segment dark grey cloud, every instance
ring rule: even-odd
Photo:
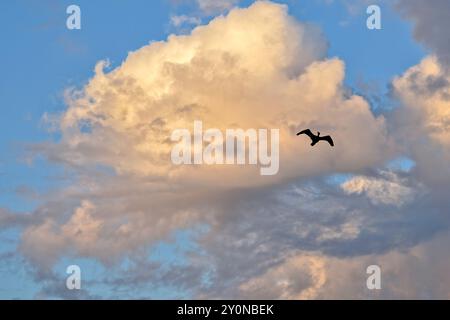
[[[364,196],[348,196],[334,186],[330,186],[318,180],[307,183],[301,183],[252,195],[246,194],[234,199],[235,206],[227,208],[234,213],[234,218],[219,224],[202,240],[202,246],[208,254],[208,263],[213,265],[211,276],[212,287],[203,288],[202,296],[206,296],[231,298],[239,296],[238,287],[245,281],[259,276],[269,269],[281,264],[293,252],[309,252],[335,259],[349,260],[365,256],[378,256],[386,254],[393,250],[407,251],[411,248],[431,239],[448,229],[450,224],[450,214],[446,209],[450,203],[444,196],[438,197],[433,192],[419,196],[412,202],[401,207],[386,205],[374,205]],[[414,186],[418,182],[411,178],[408,184]]]
[[[405,18],[413,23],[414,29],[414,36],[416,40],[422,43],[438,56],[440,61],[446,66],[450,66],[450,33],[447,31],[450,30],[450,2],[447,0],[399,0],[397,3],[397,8]]]

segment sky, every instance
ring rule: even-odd
[[[310,299],[350,298],[355,299],[450,298],[448,269],[450,257],[444,244],[450,240],[450,215],[447,191],[450,186],[450,90],[448,17],[450,6],[446,0],[386,0],[241,1],[237,0],[85,1],[30,0],[0,3],[1,66],[0,93],[2,110],[0,144],[0,299],[98,299],[231,298]],[[252,166],[174,166],[170,161],[170,132],[178,128],[190,128],[195,119],[215,128],[280,128],[280,170],[275,176],[261,177]],[[322,144],[312,148],[294,132],[307,127],[332,135],[337,145],[332,149]],[[82,290],[66,289],[66,267],[75,264],[82,269]],[[367,266],[375,264],[382,268],[382,290],[366,289]],[[368,30],[366,8],[373,3],[381,7],[382,30]],[[66,8],[73,3],[81,8],[81,30],[68,30]]]

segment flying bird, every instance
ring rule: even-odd
[[[322,140],[326,141],[332,146],[334,146],[334,143],[330,135],[320,137],[320,132],[317,132],[317,135],[314,135],[311,131],[310,129],[305,129],[305,130],[298,132],[297,135],[298,136],[302,134],[306,134],[312,141],[311,146],[313,146]]]

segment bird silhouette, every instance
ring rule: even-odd
[[[330,135],[320,137],[320,132],[317,133],[317,135],[314,135],[311,131],[310,129],[305,129],[305,130],[298,132],[297,135],[298,136],[302,134],[306,134],[312,141],[311,146],[313,146],[322,140],[326,141],[332,146],[334,146],[334,143]]]

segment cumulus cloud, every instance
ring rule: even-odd
[[[119,174],[131,174],[159,178],[178,183],[183,180],[195,183],[238,186],[249,184],[259,185],[327,171],[355,170],[373,165],[384,158],[387,141],[383,116],[376,118],[371,112],[368,103],[361,97],[348,94],[343,86],[344,64],[338,58],[325,59],[326,43],[316,28],[295,21],[287,15],[287,7],[267,2],[257,2],[249,8],[233,10],[227,17],[216,18],[206,26],[197,27],[189,36],[172,36],[165,42],[153,43],[130,54],[121,66],[108,73],[104,73],[105,62],[100,62],[96,68],[96,74],[82,91],[73,93],[68,98],[69,109],[61,118],[62,141],[57,146],[50,146],[48,151],[53,157],[78,166],[101,164],[111,167]],[[279,128],[281,143],[280,175],[262,180],[255,175],[256,169],[250,166],[235,167],[217,166],[198,167],[186,166],[174,167],[169,160],[171,147],[170,134],[176,128],[191,128],[195,119],[203,121],[205,127],[220,128]],[[308,145],[294,135],[295,131],[306,127],[321,129],[333,135],[338,142],[334,150],[320,146],[312,154]]]
[[[45,249],[54,252],[72,248],[83,256],[115,256],[164,237],[179,228],[191,226],[195,223],[210,223],[217,211],[227,211],[222,202],[238,188],[258,188],[282,183],[320,173],[363,169],[381,162],[386,155],[387,138],[384,118],[373,116],[367,102],[361,97],[347,94],[343,85],[344,65],[338,58],[325,59],[326,42],[316,28],[298,22],[288,16],[286,7],[268,2],[258,2],[246,9],[235,9],[226,17],[216,18],[206,26],[197,27],[189,36],[170,36],[166,42],[156,42],[131,53],[120,67],[105,74],[105,62],[98,63],[94,76],[82,90],[67,93],[68,110],[60,117],[61,139],[58,143],[43,145],[40,150],[51,159],[80,170],[85,197],[77,196],[80,202],[91,203],[90,213],[82,216],[76,208],[68,223],[62,224],[60,216],[24,231],[24,250],[31,253],[40,242],[58,243],[57,247]],[[216,128],[280,128],[280,171],[278,175],[263,178],[254,166],[174,166],[170,160],[170,152],[174,144],[168,139],[175,128],[192,128],[193,120],[202,120],[205,126]],[[336,145],[334,149],[319,144],[312,152],[308,142],[294,135],[298,129],[317,128],[333,135]],[[112,176],[90,178],[97,165],[114,170]],[[84,219],[93,229],[78,228],[77,219]],[[83,239],[86,233],[94,233],[87,248]],[[82,233],[69,234],[72,228]],[[46,251],[38,254],[44,259]],[[107,245],[113,238],[115,245]]]
[[[450,159],[450,75],[435,56],[429,56],[417,65],[412,67],[393,81],[393,95],[401,104],[396,113],[394,124],[397,129],[399,143],[412,155],[417,163],[417,170],[423,180],[433,184],[446,183],[450,176],[448,163]]]
[[[123,257],[142,252],[182,229],[205,227],[196,239],[199,249],[188,257],[188,265],[164,272],[144,272],[142,268],[158,270],[158,266],[139,257],[140,267],[129,276],[110,284],[122,288],[139,282],[172,283],[176,273],[179,286],[191,289],[195,297],[250,297],[298,299],[360,295],[360,283],[365,284],[365,264],[389,255],[391,251],[406,252],[449,228],[449,216],[441,209],[448,205],[448,199],[428,182],[429,193],[421,193],[421,183],[429,173],[420,168],[431,168],[426,159],[430,145],[439,156],[433,157],[443,168],[447,150],[446,111],[446,82],[436,58],[429,58],[394,81],[394,93],[402,103],[398,120],[375,116],[364,98],[350,93],[344,86],[345,64],[338,58],[326,58],[327,42],[316,27],[296,21],[288,15],[286,6],[261,0],[245,9],[234,9],[226,16],[221,16],[183,36],[170,35],[167,41],[153,42],[131,53],[121,65],[109,71],[107,61],[97,63],[95,74],[85,87],[66,92],[67,110],[52,120],[62,135],[58,142],[34,145],[32,150],[73,171],[69,186],[53,193],[24,226],[20,248],[25,255],[41,269],[50,269],[59,258],[69,255],[98,259],[109,267]],[[280,128],[280,170],[277,176],[262,177],[255,166],[175,166],[170,162],[171,132],[182,127],[192,130],[193,120],[202,120],[206,128]],[[379,173],[376,169],[392,156],[404,153],[418,163],[411,173]],[[307,138],[294,136],[297,130],[311,128],[332,135],[336,144],[334,148],[320,144],[311,149]],[[354,177],[340,187],[327,184],[322,177],[335,172],[354,173]],[[392,139],[388,133],[388,126],[394,123],[396,128]],[[1,213],[0,220],[10,221],[10,215]],[[352,274],[358,274],[358,283],[351,280]],[[356,286],[338,282],[346,279]]]
[[[429,48],[437,55],[439,59],[446,67],[450,66],[450,36],[447,31],[450,29],[450,22],[448,18],[448,14],[450,11],[450,3],[446,0],[434,0],[430,1],[418,0],[399,0],[397,3],[397,7],[405,18],[413,22],[414,26],[414,37],[420,42],[424,44]]]

